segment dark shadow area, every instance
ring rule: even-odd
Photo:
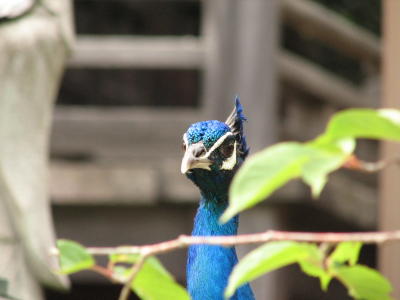
[[[199,105],[200,71],[194,70],[163,70],[99,69],[70,69],[66,71],[58,99],[58,104],[71,105],[121,106],[143,105],[160,107],[165,106],[193,107]]]
[[[117,285],[113,285],[110,283],[109,285],[93,284],[73,284],[71,290],[68,292],[58,292],[53,290],[45,289],[45,299],[48,300],[107,300],[118,299],[121,287]],[[138,300],[139,298],[135,295],[131,295],[128,300]]]
[[[200,1],[128,1],[124,0],[104,1],[86,0],[84,1],[74,0],[74,9],[76,29],[78,34],[110,34],[161,35],[199,35],[200,27],[200,20],[201,8]]]

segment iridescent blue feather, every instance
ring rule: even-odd
[[[209,170],[196,168],[186,173],[187,177],[193,181],[200,189],[201,195],[200,204],[195,219],[192,235],[201,236],[236,235],[238,226],[238,215],[225,224],[220,224],[218,220],[228,204],[228,189],[234,174],[249,152],[243,132],[243,124],[246,119],[238,97],[235,100],[235,109],[224,123],[216,120],[195,123],[190,126],[186,133],[187,143],[190,145],[202,142],[207,151],[222,137],[228,132],[231,132],[238,146],[236,165],[232,170],[221,170],[221,156],[217,153],[211,157],[213,162]],[[234,266],[238,261],[235,248],[227,248],[219,246],[199,245],[189,246],[187,266],[187,286],[192,300],[222,300],[224,291],[227,285],[228,278]],[[249,285],[243,285],[230,300],[255,300]]]

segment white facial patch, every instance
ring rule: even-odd
[[[234,145],[234,149],[231,156],[223,161],[223,163],[221,167],[221,169],[226,170],[232,170],[236,164],[236,150],[237,142],[235,142]]]
[[[185,145],[188,146],[188,142],[186,133],[184,133],[183,136],[183,140]]]
[[[228,132],[226,133],[216,141],[214,145],[209,149],[205,155],[205,157],[207,157],[223,143],[227,137],[233,135],[231,132]]]

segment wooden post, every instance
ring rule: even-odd
[[[236,67],[234,74],[234,91],[240,95],[246,108],[247,114],[249,121],[247,125],[248,138],[252,151],[258,151],[270,144],[277,142],[277,131],[278,127],[277,114],[277,63],[279,46],[278,42],[279,24],[279,1],[275,0],[259,0],[247,1],[237,0],[238,12],[236,24],[236,35],[234,47],[237,51],[234,63]]]
[[[383,97],[382,106],[389,107],[400,109],[400,87],[399,83],[400,75],[400,41],[399,37],[400,29],[400,1],[396,0],[386,0],[382,2],[384,7],[383,24],[383,30],[384,34],[383,45]],[[399,216],[400,208],[400,203],[399,199],[400,191],[400,165],[391,165],[381,174],[380,181],[379,225],[380,230],[385,230],[400,229],[400,220]],[[379,252],[379,263],[381,271],[389,278],[393,285],[395,291],[393,295],[396,299],[400,297],[400,245],[399,243],[382,246]],[[392,158],[398,156],[400,152],[400,145],[391,143],[384,143],[382,149],[383,159]]]
[[[229,113],[233,107],[233,99],[234,94],[232,86],[234,70],[235,50],[233,46],[234,30],[236,19],[236,8],[235,1],[229,0],[203,0],[202,34],[205,50],[204,77],[203,101],[202,101],[204,116],[205,118],[222,120],[229,115]]]
[[[278,36],[279,16],[279,0],[204,0],[203,19],[203,34],[206,50],[204,78],[203,110],[205,118],[223,120],[233,108],[233,99],[236,94],[240,96],[248,121],[245,128],[252,154],[268,145],[277,141],[277,101],[276,97],[277,83]],[[253,232],[268,228],[273,228],[276,223],[272,209],[265,208],[254,212],[243,214],[240,228],[241,232]],[[278,277],[271,275],[266,278],[262,278],[252,283],[257,299],[278,299],[276,287]],[[239,255],[249,252],[253,247],[248,246],[239,247]]]
[[[206,49],[204,105],[206,116],[222,120],[232,108],[233,98],[237,93],[240,97],[245,108],[245,113],[249,120],[246,129],[252,151],[259,150],[269,144],[276,142],[277,111],[276,102],[277,79],[278,39],[279,11],[279,0],[254,0],[250,1],[236,0],[209,0],[204,2],[205,6],[204,13],[204,38]]]

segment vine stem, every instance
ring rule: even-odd
[[[252,234],[247,234],[232,236],[192,236],[182,235],[175,239],[158,243],[140,246],[104,247],[90,247],[86,250],[93,255],[128,254],[138,254],[146,257],[161,254],[175,250],[179,248],[184,248],[193,245],[205,244],[210,245],[219,245],[228,247],[236,245],[262,243],[274,241],[294,241],[303,242],[326,243],[338,243],[343,242],[356,241],[368,244],[379,244],[391,241],[400,241],[400,230],[380,232],[330,232],[326,233],[314,232],[297,232],[269,230],[265,232]]]
[[[135,263],[131,269],[129,276],[122,289],[119,298],[119,300],[128,300],[131,288],[136,276],[140,270],[143,266],[145,262],[148,257],[149,256],[145,254],[141,256],[140,257],[136,263]]]
[[[389,160],[382,160],[375,162],[369,162],[361,160],[354,155],[351,155],[348,159],[344,164],[343,167],[349,169],[362,172],[369,173],[375,173],[380,171],[392,164],[400,164],[400,156],[396,156],[388,159]]]
[[[85,249],[92,255],[131,254],[138,254],[140,259],[133,265],[126,281],[125,281],[118,300],[128,300],[132,284],[148,257],[173,251],[177,249],[200,244],[225,246],[228,247],[237,245],[263,243],[275,241],[290,241],[334,244],[342,242],[361,242],[367,244],[381,244],[387,242],[396,241],[400,241],[400,230],[379,232],[301,232],[283,231],[270,230],[260,233],[236,235],[232,236],[194,236],[182,235],[175,239],[158,243],[139,246],[101,247],[89,247]],[[93,270],[108,277],[112,278],[112,276],[102,268],[98,267]],[[59,255],[58,248],[52,248],[51,255]]]

